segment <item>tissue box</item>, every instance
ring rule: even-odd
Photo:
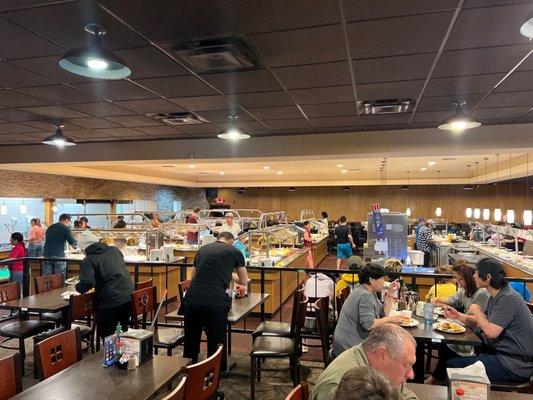
[[[139,364],[141,364],[153,358],[153,340],[154,332],[142,329],[130,329],[120,335],[124,343],[123,352],[131,355],[132,356],[137,355]]]
[[[162,261],[164,260],[163,253],[163,249],[153,249],[155,250],[150,250],[150,261]]]
[[[488,379],[484,365],[479,361],[464,368],[448,368],[447,373],[449,382],[448,399],[453,400],[457,398],[458,391],[462,393],[460,398],[463,400],[488,400],[490,397],[490,380]]]

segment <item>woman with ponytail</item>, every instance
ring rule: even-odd
[[[13,247],[9,254],[9,258],[21,258],[27,256],[27,251],[24,242],[23,235],[19,232],[14,232],[11,236],[11,243]],[[11,267],[11,282],[19,282],[22,287],[23,281],[23,260],[12,262]]]

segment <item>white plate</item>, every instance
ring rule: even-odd
[[[410,319],[412,320],[408,323],[400,323],[399,325],[403,327],[414,327],[418,326],[420,322],[419,321],[415,319]]]
[[[462,330],[458,331],[443,329],[442,327],[445,322],[450,322],[448,321],[444,321],[442,322],[438,322],[434,324],[434,329],[438,330],[442,332],[453,334],[460,334],[465,332],[466,330],[466,328],[456,323],[453,324],[461,328],[461,329]]]

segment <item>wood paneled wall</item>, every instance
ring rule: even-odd
[[[407,206],[411,207],[413,218],[421,216],[428,217],[434,217],[435,209],[438,204],[443,210],[443,217],[449,221],[460,222],[465,221],[465,207],[491,208],[491,218],[494,207],[501,207],[503,212],[511,206],[515,210],[517,223],[522,221],[522,212],[526,205],[526,185],[513,184],[510,198],[509,193],[509,185],[499,184],[499,197],[496,196],[496,187],[490,185],[486,188],[482,186],[470,191],[466,191],[460,186],[443,185],[439,187],[435,185],[411,186],[411,191],[401,191],[398,186],[390,186],[384,187],[378,186],[352,187],[350,191],[342,191],[340,187],[297,187],[295,192],[289,192],[287,188],[248,188],[244,193],[240,194],[234,189],[219,189],[219,196],[225,198],[227,204],[234,208],[251,208],[263,211],[274,211],[279,210],[288,211],[290,219],[299,219],[301,209],[314,209],[318,215],[322,210],[328,212],[330,219],[337,219],[343,214],[350,220],[364,220],[373,203],[379,202],[383,208],[388,208],[392,211],[405,211]],[[533,209],[533,190],[530,190],[529,204],[526,208]]]

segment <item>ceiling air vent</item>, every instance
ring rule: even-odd
[[[145,114],[149,117],[160,121],[169,125],[184,125],[199,124],[204,123],[208,121],[193,113],[187,112],[172,112],[168,113]]]
[[[404,113],[411,112],[416,102],[412,99],[395,99],[373,100],[367,100],[358,102],[359,114],[362,115],[389,114],[398,113]]]
[[[240,38],[227,37],[227,38],[214,39],[192,42],[183,42],[174,46],[173,51],[190,67],[198,73],[229,71],[248,69],[255,68],[257,64],[251,48],[245,40]]]

